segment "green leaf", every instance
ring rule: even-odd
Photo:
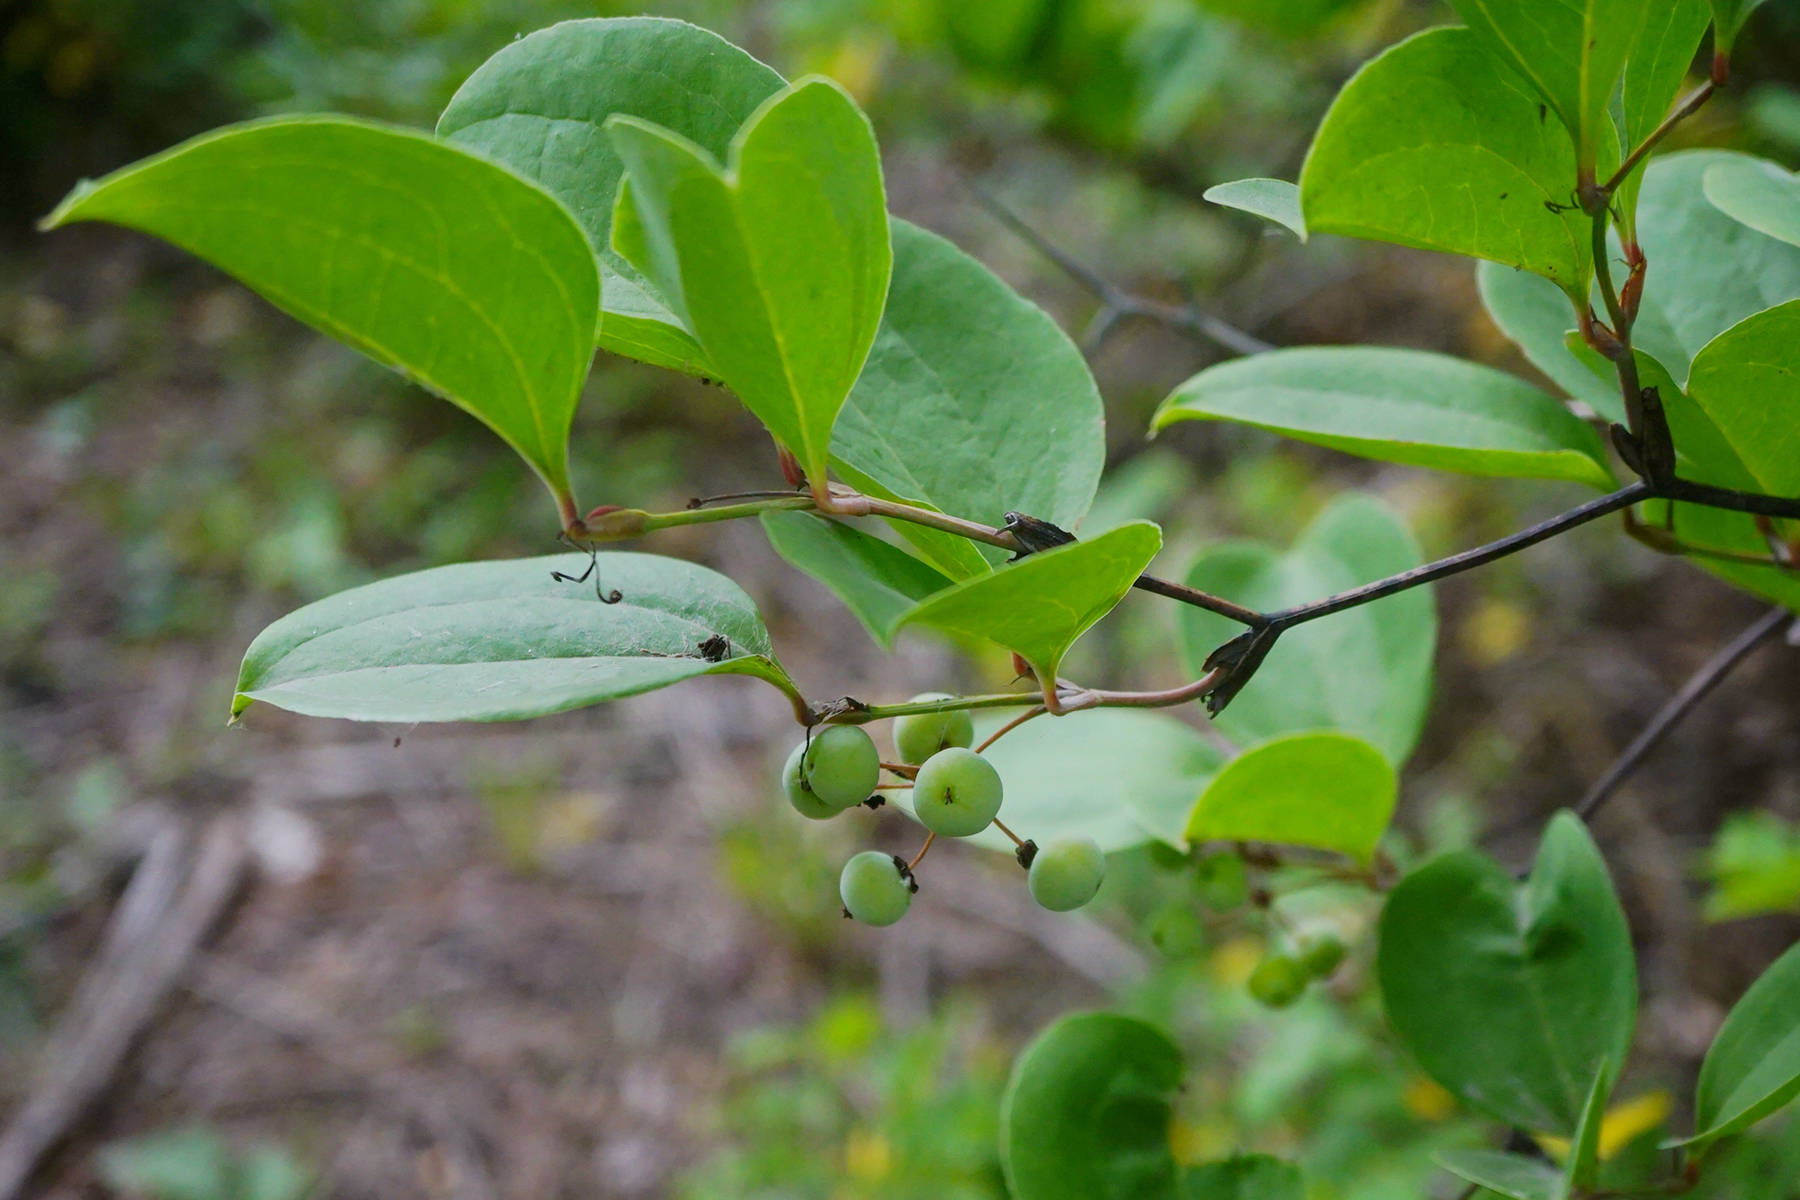
[[[1470,850],[1444,855],[1407,875],[1389,897],[1381,919],[1377,971],[1389,1023],[1426,1073],[1470,1106],[1522,1129],[1568,1136],[1577,1126],[1599,1065],[1624,1061],[1635,1021],[1636,979],[1629,929],[1600,854],[1579,820],[1565,811],[1549,823],[1531,877],[1521,885],[1495,861]]]
[[[107,220],[159,236],[213,263],[294,316],[442,395],[487,424],[532,465],[559,499],[568,497],[567,435],[592,354],[591,332],[599,304],[597,275],[576,223],[553,197],[501,166],[410,131],[339,117],[297,117],[245,123],[212,132],[74,190],[44,222],[46,229],[81,220]]]
[[[1247,212],[1286,227],[1304,241],[1308,235],[1301,209],[1300,191],[1297,185],[1283,180],[1264,178],[1250,178],[1216,185],[1204,190],[1203,199],[1224,206]]]
[[[1689,393],[1727,441],[1741,463],[1765,491],[1790,497],[1800,491],[1800,303],[1797,299],[1745,319],[1709,343],[1694,360],[1689,382]]]
[[[967,580],[924,601],[901,617],[898,625],[923,624],[962,636],[984,638],[1017,652],[1033,666],[1041,679],[1054,679],[1063,657],[1074,641],[1118,603],[1161,548],[1161,532],[1152,522],[1130,523],[1096,537],[1031,555],[990,574]]]
[[[1706,174],[1716,166],[1755,165],[1762,160],[1725,151],[1697,150],[1656,157],[1646,172],[1637,212],[1638,236],[1649,265],[1641,308],[1634,330],[1634,344],[1664,365],[1677,382],[1686,388],[1692,360],[1712,339],[1751,315],[1800,296],[1800,249],[1738,223],[1708,202],[1702,189]]]
[[[579,222],[599,263],[604,306],[596,333],[602,349],[699,375],[710,371],[704,354],[654,285],[611,247],[613,208],[625,167],[603,129],[614,113],[636,116],[669,129],[723,160],[735,134],[762,102],[785,85],[782,76],[716,34],[681,21],[650,17],[567,20],[513,42],[489,58],[458,90],[437,122],[439,136],[508,164],[562,200]]]
[[[1450,0],[1469,27],[1488,51],[1525,77],[1560,118],[1577,145],[1579,162],[1594,169],[1602,136],[1611,137],[1607,123],[1607,107],[1650,5],[1642,0]]]
[[[1006,795],[1001,817],[1019,836],[1040,842],[1065,833],[1090,836],[1108,853],[1156,841],[1184,848],[1186,819],[1195,795],[1220,768],[1224,756],[1192,728],[1167,714],[1129,709],[1093,709],[1058,717],[1040,716],[1007,734],[982,753],[1000,773]],[[964,841],[1010,855],[1014,844],[992,827]],[[977,740],[983,740],[1013,714],[977,717]],[[909,792],[888,793],[904,811],[911,812]]]
[[[795,454],[817,488],[824,485],[832,426],[868,356],[881,316],[890,275],[891,249],[878,150],[868,121],[841,86],[816,77],[798,82],[765,100],[734,138],[725,168],[698,144],[659,126],[625,114],[609,117],[605,127],[629,174],[619,202],[634,213],[637,233],[627,245],[615,223],[614,247],[651,279],[704,351],[708,362],[773,434]]]
[[[1190,841],[1251,841],[1332,850],[1366,862],[1371,857],[1391,818],[1398,791],[1397,775],[1379,750],[1358,738],[1334,732],[1291,734],[1262,744],[1232,759],[1202,792],[1189,817],[1186,833]]]
[[[1719,163],[1709,168],[1703,176],[1703,190],[1708,201],[1732,218],[1761,233],[1792,245],[1800,245],[1800,178],[1766,159]]]
[[[1080,351],[1047,315],[950,242],[898,219],[893,223],[894,275],[880,332],[833,433],[831,454],[843,478],[870,494],[919,502],[945,512],[995,525],[1012,509],[1073,529],[1090,507],[1106,458],[1102,399]],[[969,541],[906,523],[895,526],[940,568],[958,579],[985,572],[990,560]]]
[[[1141,1020],[1107,1013],[1088,1013],[1062,1018],[1039,1035],[1016,1060],[1001,1105],[1000,1159],[1013,1200],[1094,1200],[1099,1197],[1152,1197],[1172,1195],[1176,1171],[1168,1143],[1169,1095],[1179,1084],[1182,1071],[1181,1051],[1161,1030]]]
[[[1612,483],[1596,434],[1554,398],[1511,375],[1440,354],[1378,347],[1304,347],[1222,362],[1191,377],[1164,401],[1152,421],[1153,430],[1186,419],[1230,419],[1364,457],[1472,474],[1570,480],[1605,488]]]
[[[1490,53],[1479,35],[1466,28],[1437,28],[1405,40],[1369,62],[1343,87],[1317,132],[1300,177],[1302,204],[1308,234],[1337,233],[1494,260],[1546,276],[1577,301],[1584,299],[1591,267],[1588,219],[1578,211],[1551,211],[1546,205],[1569,205],[1576,177],[1573,145],[1562,126],[1542,117],[1538,100],[1506,64]]]
[[[730,579],[688,562],[651,555],[619,552],[598,555],[600,584],[623,593],[619,604],[603,604],[589,584],[553,581],[552,570],[578,575],[589,561],[581,554],[438,567],[352,589],[306,606],[269,625],[251,644],[241,667],[231,714],[235,720],[254,700],[311,716],[394,722],[510,720],[543,715],[649,691],[699,675],[746,674],[767,680],[794,697],[795,689],[774,657],[766,630],[750,599]],[[704,645],[717,636],[726,639],[723,661],[709,661]]]
[[[1741,30],[1751,13],[1762,4],[1764,0],[1710,0],[1714,17],[1716,54],[1729,55],[1737,34]]]
[[[1305,1190],[1303,1178],[1297,1166],[1267,1155],[1242,1155],[1217,1162],[1186,1167],[1181,1177],[1179,1195],[1183,1200],[1304,1200]]]
[[[881,646],[891,647],[894,626],[901,616],[927,597],[952,585],[951,579],[897,547],[847,525],[804,512],[764,512],[760,519],[771,545],[785,561],[827,586],[851,611]]]
[[[1463,1180],[1513,1200],[1562,1200],[1563,1178],[1552,1165],[1540,1159],[1499,1151],[1480,1149],[1454,1149],[1440,1152],[1434,1156],[1440,1166]]]
[[[1421,587],[1294,628],[1283,634],[1249,685],[1214,722],[1229,736],[1250,744],[1291,732],[1330,729],[1358,736],[1377,746],[1396,768],[1405,762],[1418,739],[1430,698],[1437,625],[1430,589]],[[1352,494],[1337,501],[1312,522],[1285,556],[1256,543],[1228,543],[1204,549],[1187,573],[1187,584],[1268,613],[1329,595],[1418,566],[1424,555],[1400,518],[1374,497]],[[1177,621],[1187,671],[1197,676],[1207,655],[1242,630],[1234,621],[1197,609],[1183,608]]]
[[[1702,870],[1713,886],[1702,908],[1707,921],[1723,921],[1769,913],[1790,912],[1800,907],[1800,828],[1770,812],[1755,810],[1728,816],[1707,853]]]
[[[1618,388],[1599,377],[1571,353],[1564,336],[1575,327],[1576,318],[1567,295],[1549,280],[1523,271],[1484,261],[1477,266],[1478,287],[1485,308],[1500,330],[1518,346],[1530,363],[1557,384],[1569,397],[1582,402],[1611,421],[1624,422],[1624,412]]]
[[[1626,62],[1620,92],[1618,123],[1622,156],[1641,144],[1667,116],[1679,92],[1710,18],[1705,0],[1664,0],[1655,4],[1644,4],[1643,20]],[[1647,159],[1637,166],[1615,192],[1615,206],[1623,213],[1627,234],[1635,232],[1635,209]]]
[[[1800,1096],[1800,946],[1794,946],[1773,963],[1734,1006],[1714,1040],[1702,1064],[1695,1099],[1696,1134],[1686,1144],[1701,1146],[1746,1129]]]
[[[1596,1186],[1599,1163],[1599,1144],[1606,1113],[1606,1107],[1616,1074],[1610,1064],[1602,1062],[1593,1080],[1572,1139],[1558,1200],[1577,1195],[1585,1195]]]

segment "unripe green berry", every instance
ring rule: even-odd
[[[1028,885],[1033,898],[1044,908],[1054,911],[1069,911],[1083,906],[1093,898],[1101,886],[1105,871],[1105,857],[1097,842],[1084,835],[1064,834],[1050,839],[1040,847],[1029,868]]]
[[[912,794],[914,812],[922,824],[932,832],[948,836],[969,836],[986,828],[998,813],[1002,804],[1003,788],[999,774],[986,759],[966,748],[952,747],[934,755],[921,766],[915,779]]]
[[[972,718],[967,710],[902,715],[895,720],[893,732],[897,752],[903,762],[920,765],[940,751],[952,747],[967,748],[972,744],[974,735]],[[946,700],[951,698],[947,693],[925,693],[912,698],[911,703]]]
[[[1214,853],[1202,857],[1195,865],[1196,888],[1201,902],[1211,910],[1219,912],[1231,911],[1244,905],[1249,897],[1249,885],[1246,867],[1239,856],[1229,853]]]
[[[1333,974],[1346,956],[1347,950],[1344,942],[1334,934],[1324,933],[1304,941],[1300,950],[1300,963],[1313,979],[1324,979]]]
[[[915,886],[901,859],[876,851],[862,851],[846,862],[840,877],[840,895],[845,911],[856,920],[875,926],[893,925],[907,912]]]
[[[1254,969],[1248,981],[1248,990],[1259,1003],[1271,1008],[1284,1008],[1294,1003],[1304,992],[1309,981],[1309,975],[1304,966],[1292,956],[1280,953],[1265,955]]]
[[[1147,931],[1150,940],[1160,953],[1169,958],[1175,959],[1196,956],[1206,945],[1206,935],[1204,926],[1197,912],[1186,902],[1172,901],[1161,908],[1150,920]]]
[[[861,727],[834,725],[817,730],[789,761],[791,771],[784,771],[784,783],[790,802],[804,815],[820,820],[864,801],[877,787],[880,775],[880,757],[872,739]]]

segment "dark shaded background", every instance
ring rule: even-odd
[[[39,237],[30,226],[70,185],[222,122],[267,112],[335,109],[427,126],[461,77],[518,31],[613,8],[548,0],[15,0],[0,7],[0,942],[0,1114],[14,1111],[67,1049],[50,1038],[101,953],[127,861],[165,829],[190,840],[222,813],[243,816],[261,866],[123,1069],[25,1195],[195,1195],[144,1182],[118,1147],[159,1147],[189,1163],[263,1144],[336,1196],[998,1196],[993,1107],[1012,1051],[1058,1012],[1116,1002],[1172,1020],[1195,1055],[1177,1148],[1211,1154],[1239,1145],[1303,1155],[1341,1198],[1420,1194],[1424,1154],[1470,1127],[1395,1060],[1354,960],[1339,997],[1268,1019],[1242,1001],[1255,938],[1226,924],[1185,947],[1154,937],[1158,883],[1139,855],[1117,866],[1119,898],[1090,918],[1054,918],[1033,908],[1004,864],[949,853],[912,917],[880,935],[836,920],[835,867],[854,845],[906,840],[898,821],[803,829],[776,802],[772,771],[794,735],[785,706],[753,683],[720,679],[522,726],[396,729],[306,720],[261,707],[241,731],[222,727],[238,655],[264,623],[310,598],[423,565],[551,550],[555,515],[518,461],[471,420],[298,326],[209,268],[137,235],[91,226]],[[1480,310],[1468,262],[1330,239],[1303,246],[1199,200],[1206,185],[1249,174],[1293,177],[1316,118],[1356,62],[1449,9],[1423,0],[1350,3],[1324,35],[1263,27],[1252,4],[1064,3],[1062,32],[1009,42],[980,21],[1022,6],[862,0],[649,5],[718,28],[789,74],[821,69],[849,85],[876,119],[894,211],[950,236],[1078,331],[1095,303],[980,210],[960,181],[975,177],[1059,243],[1130,287],[1174,301],[1188,287],[1233,321],[1276,343],[1361,342],[1436,348],[1528,372]],[[1475,839],[1523,863],[1547,814],[1574,800],[1681,679],[1759,613],[1758,602],[1627,541],[1606,523],[1442,586],[1438,703],[1403,793],[1401,823],[1421,846]],[[1723,1009],[1800,928],[1790,916],[1703,925],[1695,868],[1726,815],[1753,807],[1800,817],[1794,650],[1763,651],[1661,751],[1597,826],[1639,938],[1645,997],[1638,1055],[1622,1096],[1681,1095]],[[1159,327],[1126,325],[1097,350],[1119,504],[1165,522],[1170,574],[1199,546],[1230,535],[1284,542],[1343,489],[1375,490],[1440,554],[1503,533],[1574,500],[1560,489],[1385,468],[1226,426],[1185,425],[1148,448],[1142,432],[1157,399],[1216,352]],[[573,453],[583,496],[650,507],[773,480],[765,438],[719,391],[603,356],[577,423]],[[783,658],[809,693],[883,696],[1005,682],[1004,655],[968,661],[925,639],[885,659],[822,588],[780,566],[753,526],[697,526],[653,545],[731,573],[761,602]],[[1800,158],[1800,7],[1774,0],[1745,37],[1737,86],[1675,138]],[[1169,684],[1169,614],[1141,595],[1080,650],[1082,679]]]

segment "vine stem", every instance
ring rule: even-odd
[[[1767,612],[1707,661],[1666,703],[1579,802],[1574,810],[1584,821],[1591,820],[1623,783],[1661,743],[1671,730],[1727,677],[1751,653],[1794,623],[1795,615],[1784,606],[1777,606]]]

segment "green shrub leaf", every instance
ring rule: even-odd
[[[1729,55],[1737,34],[1742,28],[1750,15],[1765,0],[1710,0],[1714,17],[1716,53]]]
[[[581,225],[600,266],[603,306],[596,335],[602,349],[698,375],[710,371],[704,354],[653,283],[611,247],[612,212],[625,167],[603,128],[613,113],[632,115],[670,129],[723,161],[738,130],[762,102],[785,85],[782,76],[716,34],[681,21],[649,17],[569,20],[534,32],[497,52],[465,81],[439,118],[438,134],[456,144],[480,151],[531,177],[566,204]]]
[[[1379,750],[1359,738],[1333,732],[1292,734],[1269,741],[1230,760],[1201,794],[1190,815],[1185,833],[1191,841],[1251,841],[1332,850],[1366,862],[1371,857],[1391,818],[1399,785],[1393,768]]]
[[[1618,385],[1597,375],[1571,352],[1564,338],[1576,326],[1576,318],[1567,295],[1546,278],[1484,260],[1477,268],[1478,289],[1485,308],[1500,330],[1517,345],[1530,363],[1557,384],[1570,398],[1581,401],[1610,421],[1624,422],[1624,413]]]
[[[1074,641],[1118,603],[1161,548],[1161,532],[1155,524],[1138,520],[1090,539],[1038,553],[986,575],[967,580],[922,602],[900,618],[899,625],[922,624],[963,636],[985,638],[1018,653],[1032,665],[1041,679],[1054,679],[1063,657]]]
[[[1667,115],[1681,88],[1700,41],[1710,21],[1706,0],[1664,0],[1660,3],[1643,5],[1643,17],[1624,69],[1618,116],[1622,155],[1641,145]],[[1633,170],[1615,192],[1615,206],[1622,213],[1627,234],[1635,231],[1635,208],[1648,157]]]
[[[1002,1099],[1000,1147],[1006,1182],[1014,1200],[1093,1200],[1097,1197],[1173,1197],[1176,1168],[1168,1144],[1169,1096],[1181,1083],[1182,1053],[1164,1032],[1144,1021],[1107,1013],[1088,1013],[1065,1017],[1047,1028],[1018,1056]]]
[[[1506,1152],[1481,1149],[1457,1149],[1439,1152],[1434,1159],[1446,1170],[1467,1182],[1513,1200],[1563,1200],[1564,1180],[1556,1169],[1544,1160]]]
[[[500,165],[416,133],[343,117],[295,117],[245,123],[209,133],[74,190],[45,222],[45,227],[99,219],[149,232],[204,258],[303,321],[398,371],[481,419],[529,462],[561,500],[568,497],[567,446],[569,426],[592,357],[592,330],[599,303],[597,275],[576,223],[553,197]]]
[[[1599,1163],[1599,1143],[1615,1073],[1608,1063],[1602,1062],[1593,1079],[1571,1142],[1565,1167],[1562,1196],[1584,1195],[1595,1187]]]
[[[1745,1129],[1778,1110],[1800,1094],[1800,946],[1792,947],[1774,962],[1734,1006],[1709,1049],[1702,1065],[1695,1098],[1696,1135],[1688,1142],[1701,1146]]]
[[[1717,428],[1738,459],[1763,490],[1786,497],[1800,493],[1800,299],[1751,316],[1715,338],[1695,358],[1689,380],[1689,394]]]
[[[899,618],[929,596],[950,586],[952,581],[939,571],[895,546],[852,527],[805,512],[765,512],[760,519],[771,545],[785,561],[822,583],[839,597],[881,646],[891,647],[894,628]]]
[[[1250,744],[1288,733],[1329,728],[1361,737],[1378,747],[1396,767],[1404,763],[1420,735],[1430,696],[1437,624],[1430,588],[1421,587],[1294,628],[1283,634],[1249,686],[1214,721],[1226,734]],[[1334,503],[1309,526],[1286,555],[1255,543],[1227,543],[1202,550],[1185,579],[1190,585],[1262,612],[1315,600],[1419,565],[1423,554],[1400,518],[1374,497],[1350,495]],[[1234,621],[1194,608],[1184,608],[1178,618],[1182,652],[1189,672],[1197,676],[1207,655],[1242,630]]]
[[[598,555],[603,587],[623,593],[619,604],[603,604],[590,585],[555,581],[551,570],[579,575],[589,560],[578,554],[438,567],[352,589],[300,608],[266,628],[245,652],[232,709],[234,719],[255,701],[313,716],[384,722],[491,721],[535,717],[649,691],[702,674],[745,674],[763,678],[793,696],[794,687],[774,657],[766,630],[750,599],[730,579],[691,563],[652,555],[618,552]]]
[[[695,142],[633,116],[613,115],[605,127],[630,176],[618,203],[635,215],[628,233],[614,219],[613,246],[651,280],[704,350],[706,359],[780,442],[793,451],[817,488],[824,485],[832,426],[864,364],[881,318],[891,267],[891,250],[878,152],[871,127],[846,92],[827,79],[797,81],[765,102],[735,136],[725,168]]]
[[[1764,160],[1720,162],[1707,169],[1702,180],[1705,198],[1723,212],[1754,230],[1792,245],[1800,245],[1800,177]]]
[[[1187,1167],[1182,1174],[1178,1191],[1179,1200],[1304,1200],[1305,1184],[1299,1169],[1291,1164],[1267,1155],[1242,1155],[1217,1162]]]
[[[1472,29],[1439,27],[1402,42],[1366,64],[1342,89],[1318,130],[1300,177],[1302,206],[1309,234],[1337,233],[1494,260],[1548,277],[1578,302],[1583,301],[1591,268],[1588,219],[1578,211],[1553,211],[1545,205],[1570,205],[1576,176],[1573,144],[1563,126],[1542,116],[1539,102]]]
[[[1222,362],[1190,378],[1165,400],[1152,420],[1155,430],[1186,419],[1233,420],[1368,458],[1473,474],[1570,480],[1604,488],[1612,484],[1597,435],[1553,397],[1506,373],[1435,353],[1376,347],[1304,347]]]
[[[1250,213],[1287,228],[1304,241],[1308,235],[1301,209],[1300,191],[1297,185],[1283,180],[1264,178],[1251,178],[1215,185],[1205,190],[1203,199],[1224,206]]]
[[[1548,826],[1530,879],[1519,884],[1496,861],[1469,850],[1445,855],[1408,874],[1390,895],[1381,918],[1377,971],[1389,1023],[1426,1073],[1472,1107],[1522,1129],[1570,1136],[1579,1123],[1599,1065],[1624,1061],[1635,1021],[1636,979],[1629,930],[1603,860],[1578,818],[1563,812]]]

